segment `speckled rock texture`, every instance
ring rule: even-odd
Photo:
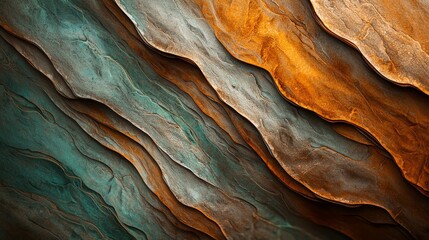
[[[399,0],[394,2],[386,0],[367,0],[363,1],[351,0],[330,1],[322,0],[311,0],[319,22],[329,32],[355,47],[361,52],[372,67],[384,77],[400,85],[406,85],[415,87],[429,95],[429,39],[427,27],[429,20],[429,2],[424,0],[415,1]]]
[[[388,1],[368,0],[364,1],[216,0],[0,0],[0,239],[429,239],[429,109],[426,49],[429,33],[418,20],[426,18],[427,4],[402,1],[392,7]],[[417,13],[402,17],[400,12]]]

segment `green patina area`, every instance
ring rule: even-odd
[[[110,108],[144,132],[181,167],[188,169],[205,183],[254,210],[257,219],[265,224],[274,226],[280,235],[286,233],[304,239],[319,234],[334,239],[341,239],[342,235],[302,218],[286,207],[283,194],[295,194],[288,190],[273,176],[260,158],[249,147],[237,144],[217,125],[200,111],[191,98],[160,76],[142,59],[135,54],[120,37],[108,27],[110,19],[103,15],[105,9],[93,2],[77,1],[18,1],[15,7],[0,5],[14,14],[4,14],[7,20],[19,34],[41,47],[50,58],[53,64],[78,96],[100,102]],[[59,108],[60,104],[51,99],[54,95],[60,99],[48,79],[34,69],[6,43],[1,39],[0,89],[2,114],[0,118],[0,142],[2,146],[1,177],[2,184],[23,191],[37,194],[48,198],[63,211],[95,226],[102,235],[112,239],[143,238],[148,234],[155,239],[164,239],[173,236],[165,230],[171,225],[159,211],[162,207],[145,186],[131,164],[92,139],[69,117]],[[128,173],[133,181],[122,181]],[[97,238],[101,236],[97,231],[92,234]],[[309,228],[310,234],[300,229]],[[173,180],[179,176],[170,176]]]

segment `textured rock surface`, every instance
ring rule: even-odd
[[[429,237],[429,201],[425,193],[427,146],[427,96],[384,81],[359,59],[359,54],[326,33],[315,23],[309,3],[297,3],[289,18],[297,16],[302,36],[309,41],[295,41],[288,49],[295,53],[286,60],[275,55],[284,45],[274,45],[290,38],[286,31],[261,42],[259,31],[249,31],[249,43],[235,27],[225,28],[233,23],[227,10],[246,21],[253,18],[273,34],[282,26],[276,24],[286,18],[272,16],[267,12],[251,12],[270,7],[275,2],[237,2],[230,5],[182,0],[170,1],[122,0],[84,1],[0,0],[0,158],[0,237],[6,239],[32,238],[39,239],[76,238],[95,239],[408,239]],[[289,61],[318,68],[319,79],[345,80],[344,91],[338,92],[342,85],[321,88],[316,78],[306,78],[308,70],[288,65]],[[281,80],[286,74],[301,76],[309,94],[291,98],[281,86],[294,87],[293,83]],[[325,58],[337,58],[336,63],[326,60],[323,65],[307,56],[319,52],[306,49],[311,42],[321,44]],[[354,118],[327,116],[324,111],[342,115],[342,106],[356,109]],[[340,96],[344,101],[326,105],[321,104],[325,96]],[[284,13],[288,1],[274,6]],[[274,73],[267,66],[276,62],[278,70]],[[260,62],[256,64],[250,60],[260,56]],[[325,120],[340,120],[346,123],[333,123]],[[269,14],[273,20],[267,22],[263,19]],[[240,60],[266,68],[269,72]],[[261,52],[252,52],[257,45]],[[420,192],[406,180],[417,185]],[[361,99],[366,99],[364,108]]]
[[[399,88],[385,81],[367,66],[357,52],[325,32],[316,23],[311,13],[312,9],[307,1],[264,1],[260,0],[208,1],[198,0],[207,19],[213,27],[219,39],[234,56],[244,61],[267,69],[273,77],[279,90],[287,99],[332,121],[344,121],[354,125],[371,134],[393,157],[406,179],[425,192],[429,190],[429,163],[428,159],[429,139],[429,112],[427,96],[411,89]]]
[[[346,0],[340,1],[310,0],[321,24],[330,32],[359,49],[359,50],[373,67],[382,75],[388,79],[398,84],[414,86],[429,95],[429,54],[429,47],[427,27],[425,23],[429,23],[429,2],[425,1],[396,1],[393,5],[391,1],[383,0],[353,1]]]

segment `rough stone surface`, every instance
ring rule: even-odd
[[[309,2],[238,1],[188,1],[110,0],[94,1],[72,0],[0,0],[0,205],[0,238],[5,239],[341,239],[425,239],[429,237],[429,203],[425,186],[427,158],[428,99],[424,94],[392,84],[378,76],[360,57],[359,53],[332,36],[317,25]],[[344,109],[352,109],[354,114],[346,115]]]
[[[398,84],[415,87],[429,95],[429,34],[427,30],[427,24],[429,20],[429,1],[411,1],[401,0],[393,2],[386,0],[367,0],[363,1],[347,0],[336,1],[316,0],[311,0],[318,21],[331,33],[357,48],[367,60],[372,67],[384,77]]]

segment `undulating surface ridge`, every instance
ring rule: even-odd
[[[428,8],[426,3],[409,4],[402,0],[396,7],[383,0],[352,1],[230,0],[97,0],[0,0],[0,239],[429,239],[429,106],[426,51],[429,34],[418,21]],[[417,12],[414,16],[402,17],[398,9],[402,7],[408,13]]]
[[[265,68],[271,73],[281,94],[294,103],[313,111],[329,121],[343,121],[356,126],[372,135],[392,156],[406,179],[426,193],[429,189],[429,163],[428,159],[429,139],[429,117],[428,96],[409,88],[399,88],[383,79],[364,62],[359,53],[339,40],[326,33],[314,20],[309,2],[286,0],[281,1],[243,0],[226,1],[222,0],[210,1],[198,0],[205,17],[214,29],[219,39],[232,55],[243,61]]]
[[[399,0],[394,2],[386,0],[375,0],[361,1],[349,0],[333,1],[311,0],[318,20],[330,32],[359,49],[366,59],[381,75],[398,84],[414,86],[429,95],[429,45],[427,27],[429,20],[429,1],[417,1]]]

